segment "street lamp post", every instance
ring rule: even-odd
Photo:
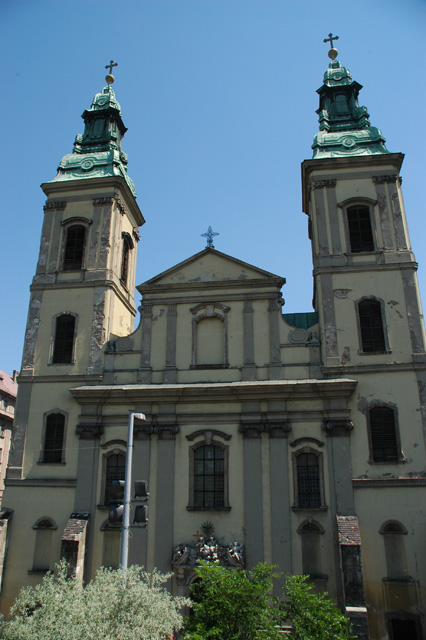
[[[128,430],[125,475],[125,479],[123,511],[120,557],[120,565],[122,569],[126,570],[128,566],[128,549],[129,541],[130,519],[131,487],[132,470],[134,425],[134,418],[145,421],[147,417],[142,413],[138,413],[133,411],[129,411]]]

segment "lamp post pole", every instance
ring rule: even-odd
[[[125,479],[123,511],[121,540],[120,559],[120,567],[125,570],[128,568],[128,549],[129,541],[130,519],[131,487],[132,469],[134,430],[134,419],[145,420],[147,419],[143,413],[138,413],[133,411],[129,411],[127,444],[125,474]]]

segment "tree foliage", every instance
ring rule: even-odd
[[[162,586],[169,576],[156,572],[148,573],[135,565],[126,571],[101,568],[93,581],[84,587],[74,578],[67,578],[67,564],[62,560],[56,567],[56,574],[48,573],[39,585],[22,589],[11,610],[11,619],[3,624],[1,629],[4,640],[87,640],[116,640],[122,638],[128,640],[163,640],[182,627],[182,617],[178,610],[189,602],[185,599],[174,597]]]
[[[298,575],[286,576],[284,591],[286,599],[282,606],[285,617],[292,623],[295,640],[348,640],[355,637],[351,635],[351,625],[349,619],[345,617],[337,607],[335,602],[326,593],[318,594],[313,591],[313,586],[307,582],[309,576]]]
[[[260,563],[248,574],[242,570],[230,570],[218,565],[208,565],[204,563],[196,570],[200,579],[191,586],[191,594],[193,598],[192,615],[187,619],[185,640],[271,640],[281,638],[274,626],[280,622],[282,615],[275,605],[277,600],[272,596],[273,579],[277,577],[272,566]]]

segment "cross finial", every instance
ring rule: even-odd
[[[338,53],[338,51],[333,45],[333,40],[338,40],[340,36],[333,36],[330,32],[328,38],[324,39],[323,42],[325,43],[330,42],[330,49],[328,53],[329,58],[334,61],[337,57]]]
[[[112,73],[113,66],[114,67],[118,66],[118,63],[117,63],[112,60],[111,59],[110,63],[105,66],[106,69],[109,69],[109,74],[113,74]]]
[[[200,235],[207,238],[207,245],[206,247],[214,248],[213,241],[213,237],[219,235],[219,233],[213,231],[211,226],[209,226],[207,232]]]
[[[112,60],[111,60],[109,64],[104,67],[107,69],[109,69],[109,73],[107,75],[105,79],[109,87],[112,83],[113,83],[115,79],[113,75],[112,74],[112,68],[118,66],[118,63],[117,63]]]

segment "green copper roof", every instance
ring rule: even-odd
[[[121,140],[127,130],[121,118],[121,108],[109,83],[100,93],[96,94],[89,110],[85,110],[82,116],[85,124],[84,135],[78,134],[75,140],[73,153],[65,155],[62,159],[58,168],[58,173],[53,182],[79,179],[89,179],[95,177],[114,176],[121,175],[126,181],[135,198],[136,194],[134,183],[127,175],[127,154],[122,151]]]
[[[324,84],[317,91],[320,97],[320,106],[317,111],[319,118],[320,132],[314,137],[313,148],[313,158],[340,157],[380,154],[389,153],[385,146],[385,139],[380,130],[375,127],[370,126],[369,117],[366,107],[360,107],[358,103],[358,93],[363,87],[353,80],[348,69],[342,66],[340,62],[333,59],[324,75]]]

